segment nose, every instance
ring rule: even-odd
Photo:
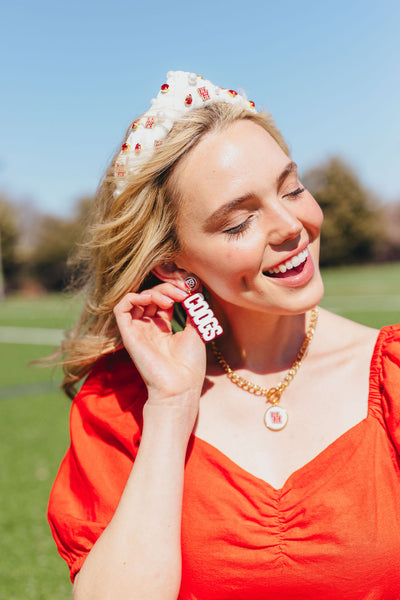
[[[301,221],[296,216],[293,212],[281,203],[277,202],[274,206],[271,206],[267,216],[268,224],[268,241],[270,245],[278,246],[287,241],[291,241],[297,238],[300,234],[303,228]]]

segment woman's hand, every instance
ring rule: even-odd
[[[124,345],[134,362],[147,386],[149,394],[148,404],[178,404],[189,405],[197,409],[205,374],[206,362],[205,346],[188,318],[184,331],[172,334],[171,324],[174,302],[180,302],[187,297],[188,293],[170,283],[165,283],[140,293],[127,293],[114,309],[114,312]]]

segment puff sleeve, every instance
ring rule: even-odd
[[[400,456],[400,325],[389,326],[383,329],[384,337],[382,342],[381,357],[381,387],[384,416],[390,436],[399,456]]]
[[[92,547],[113,516],[131,470],[141,438],[143,404],[147,397],[145,385],[126,352],[122,350],[101,359],[91,372],[72,404],[70,419],[70,446],[62,462],[51,492],[48,510],[49,523],[60,554],[68,562],[72,582]]]

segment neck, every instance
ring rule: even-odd
[[[244,369],[257,373],[263,374],[281,371],[290,368],[297,355],[304,338],[309,319],[307,314],[291,315],[265,314],[260,312],[256,312],[230,305],[226,305],[214,300],[213,307],[224,328],[224,335],[217,340],[217,345],[232,369]]]

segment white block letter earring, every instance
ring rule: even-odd
[[[199,282],[194,275],[189,275],[184,282],[189,295],[182,303],[182,304],[203,341],[206,342],[210,341],[221,335],[224,332],[222,328],[209,305],[205,299],[203,294],[199,292],[193,293],[199,286]]]

